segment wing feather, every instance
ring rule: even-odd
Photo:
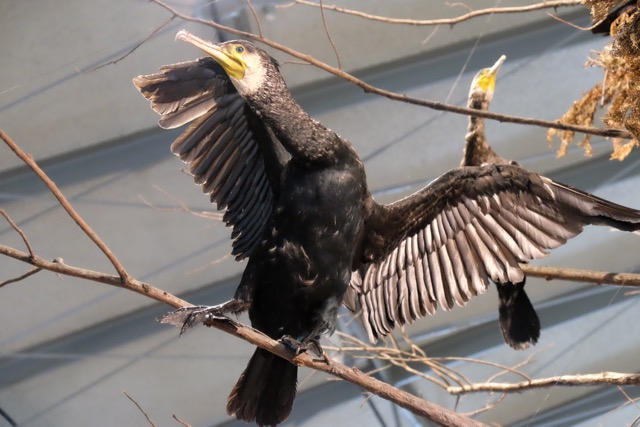
[[[558,247],[577,234],[588,224],[607,225],[631,231],[640,229],[640,211],[620,206],[522,169],[518,166],[489,164],[478,167],[464,168],[451,171],[413,195],[393,204],[377,207],[366,224],[362,263],[359,268],[368,279],[361,286],[349,287],[349,298],[362,308],[365,328],[372,341],[387,334],[394,326],[412,322],[429,314],[434,314],[438,305],[446,311],[455,305],[465,305],[469,299],[488,290],[489,278],[497,282],[521,282],[525,277],[518,263],[547,256],[547,250]]]
[[[159,73],[134,78],[134,84],[151,103],[151,108],[161,116],[159,123],[162,128],[175,128],[191,122],[187,129],[171,144],[171,151],[187,163],[189,172],[194,176],[194,180],[218,207],[226,210],[223,219],[226,224],[233,227],[232,238],[232,253],[239,259],[248,256],[259,240],[273,209],[274,197],[279,191],[281,171],[286,160],[284,150],[273,134],[246,104],[220,66],[210,57],[162,67]]]

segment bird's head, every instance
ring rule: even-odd
[[[181,30],[176,34],[176,39],[192,44],[209,55],[221,65],[238,91],[243,96],[250,96],[266,83],[268,72],[278,68],[277,62],[264,51],[250,42],[242,40],[235,40],[222,43],[214,43],[203,40],[185,30]]]
[[[475,76],[471,84],[469,96],[471,97],[475,94],[481,95],[481,94],[485,96],[487,101],[490,102],[493,97],[497,74],[501,66],[507,58],[503,54],[492,67],[480,70]]]

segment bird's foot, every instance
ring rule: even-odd
[[[238,313],[247,309],[249,305],[245,302],[234,299],[221,304],[213,306],[198,306],[184,307],[159,317],[156,320],[164,324],[169,324],[180,328],[180,335],[197,324],[202,323],[206,325],[215,319],[220,320],[229,320],[224,314],[231,313]]]
[[[283,335],[278,341],[282,342],[286,346],[293,351],[296,356],[304,352],[308,352],[310,351],[317,355],[321,360],[330,365],[331,360],[327,354],[322,348],[320,344],[318,339],[307,339],[300,341],[294,338],[289,335]]]

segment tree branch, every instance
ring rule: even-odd
[[[148,297],[160,302],[170,305],[176,308],[180,308],[193,305],[167,292],[153,286],[145,282],[140,281],[129,276],[127,280],[123,281],[121,277],[69,265],[65,264],[62,259],[59,258],[52,261],[48,261],[36,255],[31,256],[27,253],[5,245],[0,245],[0,254],[34,266],[42,269],[72,277],[76,277],[117,287],[129,290]]]
[[[394,18],[383,16],[370,14],[355,10],[340,7],[336,5],[322,5],[322,2],[316,3],[306,0],[292,0],[293,3],[308,6],[329,10],[340,13],[355,16],[369,20],[394,24],[400,24],[416,26],[452,25],[468,20],[485,15],[506,14],[530,12],[550,8],[583,5],[583,0],[547,1],[526,6],[510,7],[501,7],[482,9],[474,11],[452,18],[447,18],[424,20],[420,20],[401,18]]]
[[[23,274],[14,278],[2,281],[0,281],[0,288],[12,283],[16,283],[26,279],[27,278],[43,270],[39,267],[34,267],[34,268]]]
[[[451,105],[437,101],[415,98],[378,88],[367,83],[350,74],[316,59],[312,56],[301,53],[281,44],[255,34],[243,31],[214,22],[190,16],[182,13],[160,0],[151,0],[176,16],[186,21],[198,23],[248,39],[257,41],[315,66],[360,87],[366,93],[376,94],[397,101],[430,108],[439,111],[445,111],[470,116],[481,117],[488,119],[525,125],[532,125],[547,128],[566,130],[611,138],[631,139],[632,135],[628,131],[620,129],[602,129],[586,126],[567,124],[556,121],[549,121],[501,114]]]
[[[17,225],[9,216],[4,209],[0,209],[0,213],[12,227],[20,236],[25,244],[26,247],[30,255],[33,256],[34,252],[32,247],[24,232]]]
[[[630,374],[611,372],[603,372],[595,374],[573,375],[565,375],[519,382],[515,383],[480,383],[461,386],[453,386],[446,388],[449,393],[455,395],[477,392],[508,392],[521,391],[530,389],[557,386],[584,386],[615,385],[621,386],[628,385],[640,385],[640,374]]]
[[[575,269],[562,268],[539,266],[535,266],[528,264],[521,264],[520,267],[527,276],[543,278],[547,280],[553,280],[553,279],[578,282],[586,282],[598,285],[612,285],[634,287],[640,286],[640,274],[609,272],[603,272]]]
[[[367,375],[356,368],[351,368],[330,359],[329,364],[323,360],[317,360],[307,353],[302,353],[296,356],[292,355],[291,351],[282,343],[274,340],[258,331],[227,318],[226,318],[207,321],[207,326],[212,326],[269,351],[299,366],[303,366],[324,372],[352,383],[363,388],[372,393],[396,404],[408,410],[417,415],[425,417],[439,425],[450,426],[480,426],[484,424],[419,398],[407,392],[393,387],[388,384]]]
[[[56,185],[44,172],[37,164],[30,155],[24,153],[6,133],[0,129],[0,137],[23,162],[32,169],[32,170],[44,183],[56,198],[69,215],[106,256],[112,264],[118,273],[122,282],[126,282],[130,277],[120,262],[107,246],[93,230],[88,225],[72,206]]]

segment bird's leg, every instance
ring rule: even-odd
[[[228,319],[224,314],[231,313],[239,313],[248,309],[249,303],[243,300],[233,299],[224,303],[213,306],[198,306],[184,307],[159,317],[155,319],[161,323],[173,325],[181,329],[180,336],[189,329],[197,324],[202,323],[206,325],[208,321],[215,319],[221,320]]]

